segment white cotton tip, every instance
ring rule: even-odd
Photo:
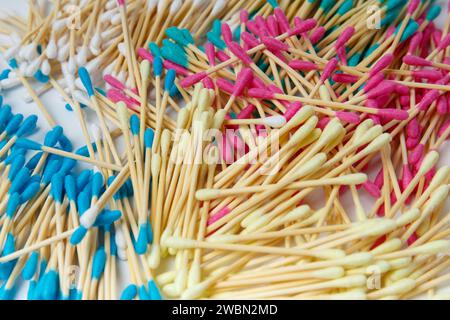
[[[45,58],[41,65],[41,71],[44,75],[49,76],[51,72],[51,66],[48,60],[46,59]]]
[[[320,169],[326,161],[327,157],[325,153],[319,153],[315,155],[309,160],[298,168],[297,167],[295,171],[293,174],[293,179],[297,180],[298,179],[302,177],[304,177]]]
[[[122,71],[117,75],[117,79],[123,83],[127,80],[127,73],[126,71]]]
[[[119,259],[119,260],[123,261],[127,261],[128,257],[127,258],[127,253],[126,249],[121,248],[117,248],[117,255]]]
[[[57,57],[58,53],[58,49],[57,45],[55,41],[52,36],[49,42],[46,49],[46,55],[48,59],[54,59]]]
[[[372,250],[371,251],[372,254],[377,255],[392,252],[399,250],[402,246],[402,242],[401,240],[397,238],[393,238],[383,243]]]
[[[210,284],[207,280],[203,282],[195,285],[189,288],[182,293],[181,298],[181,299],[185,300],[189,300],[196,299],[202,297],[202,296],[208,288],[209,288]]]
[[[360,252],[362,253],[357,253],[349,255],[341,259],[339,259],[339,265],[341,265],[347,267],[357,267],[364,266],[372,262],[374,258],[374,255],[368,252]]]
[[[20,46],[18,45],[14,45],[16,46],[13,46],[4,51],[3,55],[4,59],[8,61],[12,58],[17,55],[20,50]]]
[[[117,14],[112,15],[110,21],[110,23],[114,26],[121,24],[121,17],[120,13],[115,13]]]
[[[417,174],[421,175],[425,174],[432,169],[433,166],[436,165],[437,162],[439,158],[439,153],[436,151],[430,151],[425,157],[423,160],[419,170]]]
[[[90,132],[91,136],[95,142],[100,141],[103,139],[102,132],[100,128],[97,124],[91,124],[90,127]]]
[[[59,33],[63,30],[62,29],[66,27],[67,25],[68,20],[66,19],[61,19],[53,22],[52,27],[52,31],[55,33]]]
[[[67,63],[68,70],[70,73],[75,74],[77,70],[78,65],[77,67],[76,57],[72,56],[70,58],[69,56],[68,65]]]
[[[111,10],[115,9],[117,5],[117,1],[115,0],[108,0],[106,4],[105,5],[105,9],[107,10]],[[157,1],[159,0],[155,0]]]
[[[12,77],[5,79],[0,81],[0,84],[1,88],[6,89],[11,89],[16,87],[22,84],[21,80],[17,78],[10,78]]]
[[[101,52],[102,39],[100,33],[96,32],[90,41],[89,46],[89,50],[90,50],[92,54],[96,56],[100,54]]]
[[[241,226],[244,228],[246,228],[256,221],[265,214],[264,213],[262,210],[255,210],[247,215],[241,222]]]
[[[89,57],[89,48],[84,46],[80,48],[76,57],[76,62],[79,66],[83,66],[86,64]]]
[[[359,154],[363,153],[365,155],[375,152],[379,150],[391,141],[391,135],[388,133],[384,133],[375,139],[364,149]]]
[[[401,295],[410,291],[416,287],[417,283],[414,279],[406,278],[397,281],[390,285],[379,290],[375,292],[376,297],[388,296],[397,295]]]
[[[284,125],[286,124],[286,120],[284,116],[280,115],[276,116],[272,116],[268,117],[262,119],[263,124],[273,128],[280,128]]]
[[[187,283],[187,287],[189,288],[194,286],[201,282],[201,268],[199,263],[196,263],[194,262],[191,267],[189,271]]]
[[[119,43],[117,47],[118,47],[119,52],[123,57],[127,57],[127,51],[126,46],[124,42],[120,42],[122,43]]]
[[[118,119],[121,123],[123,127],[128,129],[129,123],[129,116],[128,109],[125,103],[121,101],[116,104],[116,113],[118,117]]]
[[[24,61],[20,64],[19,69],[19,73],[23,75],[25,75],[27,71],[29,63]],[[11,78],[10,76],[9,78]]]
[[[301,220],[310,215],[312,212],[311,208],[307,205],[301,205],[290,212],[280,219],[280,223],[289,223]]]
[[[192,4],[192,5],[194,8],[198,8],[202,6],[206,3],[206,0],[194,0]],[[154,1],[156,0],[152,0]]]
[[[37,48],[36,44],[32,43],[26,46],[25,45],[24,58],[29,61],[30,61],[37,57],[38,55]]]
[[[217,0],[213,7],[211,11],[210,16],[214,16],[213,17],[220,13],[225,7],[227,3],[227,1],[225,0]]]
[[[94,206],[88,209],[80,218],[80,224],[86,229],[87,229],[91,228],[94,224],[97,217],[99,213],[99,209],[94,205]]]
[[[65,45],[59,48],[58,53],[57,59],[59,62],[63,62],[67,61],[68,57],[69,57],[70,49],[70,45],[68,44]]]
[[[158,275],[156,278],[156,282],[161,286],[163,286],[173,282],[175,278],[176,274],[176,271],[168,271]]]
[[[182,1],[180,0],[173,0],[171,5],[170,8],[170,15],[174,15],[178,12],[182,5]]]
[[[431,255],[440,253],[447,254],[450,248],[450,240],[436,240],[411,249],[408,249],[416,255],[421,254],[431,254]]]
[[[316,116],[312,116],[290,137],[286,144],[287,147],[296,147],[310,135],[316,127],[317,123],[318,123],[318,119]]]
[[[147,8],[148,12],[154,11],[152,10],[157,6],[158,2],[158,0],[148,0],[147,3]]]
[[[161,157],[159,153],[154,153],[153,155],[152,153],[151,164],[151,171],[153,176],[156,177],[158,176],[161,169],[161,165],[162,161]]]
[[[418,208],[414,208],[414,209],[409,210],[401,215],[396,221],[397,227],[398,228],[405,226],[411,223],[417,219],[420,215],[420,211]]]
[[[127,244],[123,230],[121,226],[120,226],[116,228],[115,233],[115,239],[117,246],[117,248],[121,248],[122,250],[126,250],[127,248]]]
[[[22,74],[26,77],[32,77],[39,69],[41,64],[41,60],[38,58],[29,63],[24,73]]]
[[[404,268],[398,269],[391,272],[388,277],[389,280],[395,282],[402,279],[406,278],[411,275],[414,271],[414,270],[418,268],[418,267],[417,263],[412,263],[411,265]]]
[[[161,259],[161,253],[160,246],[157,244],[152,244],[150,254],[148,258],[148,263],[151,269],[155,269],[159,267]]]
[[[167,1],[158,1],[157,7],[157,11],[163,13],[163,11],[166,7],[167,9],[167,4],[166,6]]]
[[[180,249],[184,249],[191,248],[195,246],[195,241],[194,241],[190,239],[184,239],[177,237],[173,236],[166,239],[166,243],[165,243],[169,248]]]
[[[90,103],[90,101],[88,97],[85,92],[78,90],[73,90],[73,98],[79,102],[85,105],[89,105]]]
[[[349,276],[334,280],[333,280],[323,283],[327,287],[342,288],[346,288],[361,287],[366,285],[367,278],[363,275],[351,275],[353,276]]]
[[[397,228],[397,224],[394,220],[386,219],[377,219],[374,221],[370,220],[366,221],[368,222],[367,227],[357,233],[362,235],[363,236],[369,237],[380,236],[389,233]]]
[[[343,277],[345,275],[345,271],[344,268],[340,267],[329,267],[331,268],[327,268],[311,272],[311,276],[312,278],[323,279],[335,279]]]
[[[313,115],[314,115],[314,108],[311,106],[306,105],[301,108],[291,119],[287,124],[287,127],[290,128],[296,127],[302,124],[303,123]]]

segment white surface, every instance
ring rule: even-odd
[[[74,113],[70,112],[65,109],[65,103],[58,93],[54,92],[48,92],[40,97],[49,112],[54,118],[64,129],[64,133],[69,137],[76,148],[83,146],[85,143],[81,133],[81,129]],[[26,93],[26,89],[22,87],[15,89],[0,93],[4,98],[5,103],[11,105],[14,113],[21,113],[25,115],[35,114],[39,116],[38,125],[40,130],[32,137],[38,141],[42,141],[45,133],[51,129],[40,112],[35,103],[29,103],[24,102],[24,97]],[[0,0],[0,10],[6,9],[15,11],[23,16],[27,16],[27,0]],[[450,148],[447,143],[441,148],[440,164],[450,164]],[[449,0],[441,0],[435,2],[441,4],[444,8],[443,12],[437,21],[438,25],[443,23],[445,17],[447,4]],[[26,288],[21,288],[18,293],[17,298],[26,298]],[[127,283],[127,276],[122,273],[119,280],[119,284],[123,284]],[[1,57],[0,64],[0,71],[6,67],[5,61]],[[87,115],[88,120],[96,117],[88,110]],[[120,268],[120,272],[125,268]]]

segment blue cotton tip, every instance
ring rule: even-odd
[[[194,44],[195,42],[195,41],[191,34],[189,30],[185,28],[181,29],[181,32],[186,40],[189,42],[187,43]]]
[[[145,286],[146,285],[141,285],[139,288],[139,299],[142,300],[151,300],[150,294],[148,292]]]
[[[76,201],[77,195],[77,191],[76,182],[75,178],[71,175],[67,175],[65,178],[64,183],[64,185],[67,197],[68,197],[69,201]]]
[[[12,159],[11,158],[10,170],[8,175],[8,179],[11,181],[13,181],[15,176],[16,176],[25,163],[25,159],[24,155],[19,155]]]
[[[41,70],[38,70],[34,75],[34,77],[38,82],[43,83],[48,83],[50,79],[47,75],[43,74]]]
[[[36,291],[37,283],[35,280],[31,280],[30,282],[29,280],[29,285],[27,295],[27,299],[30,300],[35,300],[37,299],[36,295]]]
[[[174,84],[174,83],[176,76],[176,71],[172,69],[169,69],[166,74],[165,81],[165,91],[170,91],[170,90]]]
[[[13,300],[16,292],[15,287],[11,288],[5,288],[6,284],[0,288],[0,300]]]
[[[14,59],[10,59],[10,61],[8,63],[12,69],[18,69],[18,65],[17,60],[13,58]]]
[[[189,43],[184,37],[182,32],[176,27],[168,27],[170,28],[166,29],[165,34],[172,40],[181,46],[187,46]]]
[[[146,253],[148,245],[147,236],[147,230],[145,224],[140,226],[137,240],[135,244],[135,250],[138,255],[142,255]]]
[[[44,170],[43,177],[43,184],[47,184],[50,183],[51,179],[52,179],[53,175],[57,173],[61,167],[62,163],[62,161],[58,159],[54,159],[56,160],[49,161],[46,166]]]
[[[78,71],[79,76],[81,81],[87,92],[89,96],[90,97],[94,95],[95,94],[91,79],[89,73],[86,68],[82,67],[80,67]]]
[[[219,37],[221,36],[222,24],[221,20],[217,19],[216,18],[213,22],[212,33]]]
[[[149,49],[152,54],[154,58],[159,57],[161,57],[161,53],[160,49],[156,43],[152,42],[150,43],[149,44]]]
[[[404,0],[388,0],[386,4],[387,10],[388,11],[400,6],[402,6],[408,1]]]
[[[117,245],[115,240],[115,236],[114,233],[111,233],[110,242],[110,252],[112,256],[117,256]]]
[[[61,174],[65,175],[67,174],[76,166],[77,162],[76,160],[69,158],[64,158],[62,161],[62,165],[60,171]]]
[[[183,50],[178,48],[177,45],[174,44],[169,47],[170,46],[165,46],[161,48],[161,51],[162,57],[177,64],[186,68],[190,65],[189,64],[186,54]]]
[[[100,247],[99,247],[94,256],[93,260],[92,271],[92,275],[91,275],[93,279],[100,279],[101,276],[104,271],[106,262],[106,254],[105,250],[103,246],[102,246]]]
[[[148,221],[146,224],[147,238],[148,244],[152,244],[153,242],[153,233],[151,223]]]
[[[173,85],[169,91],[169,95],[170,97],[174,97],[180,93],[178,87],[175,85]]]
[[[403,33],[400,41],[402,42],[406,40],[415,34],[415,32],[419,29],[419,25],[416,21],[412,20],[408,22],[408,24]]]
[[[155,57],[153,64],[154,72],[154,76],[157,77],[161,76],[161,75],[163,71],[163,60],[158,56],[159,57]]]
[[[31,170],[34,170],[39,162],[43,154],[44,153],[40,152],[38,153],[37,153],[27,162],[26,167]]]
[[[11,71],[10,69],[4,69],[0,74],[0,80],[4,80],[8,78]]]
[[[361,57],[361,53],[358,52],[356,53],[351,57],[350,57],[348,61],[348,65],[353,67],[359,64]]]
[[[70,240],[71,245],[75,246],[76,245],[77,245],[82,241],[86,234],[88,230],[82,226],[79,226],[74,232],[71,237]]]
[[[162,300],[162,297],[160,293],[158,288],[153,280],[150,280],[148,283],[149,291],[151,299],[152,300]]]
[[[40,143],[24,138],[18,138],[16,142],[16,146],[17,146],[24,149],[31,150],[41,150],[42,146]]]
[[[91,201],[91,197],[88,191],[83,191],[78,194],[77,203],[78,211],[80,214],[81,215],[87,210],[90,208]]]
[[[94,225],[98,227],[103,226],[107,226],[112,224],[121,218],[122,214],[120,210],[104,210],[102,213],[97,216],[96,220]]]
[[[279,6],[278,2],[275,0],[267,0],[268,3],[274,8],[278,8]]]
[[[33,252],[28,259],[22,271],[22,276],[24,280],[28,280],[32,279],[35,274],[37,270],[39,260],[39,256],[38,252]]]
[[[88,146],[84,146],[75,151],[76,154],[85,157],[89,157],[89,151],[87,147]],[[96,143],[92,143],[92,146],[95,152],[97,149]]]
[[[63,198],[64,176],[58,173],[53,176],[51,180],[51,186],[50,193],[55,201],[60,204],[62,203],[63,199]]]
[[[145,130],[144,137],[144,142],[145,146],[147,149],[151,149],[153,145],[154,137],[154,130],[150,128],[149,128]]]
[[[6,126],[6,125],[12,117],[13,115],[11,109],[12,108],[8,105],[4,105],[0,110],[0,124]]]
[[[120,300],[132,300],[136,297],[137,293],[137,289],[136,285],[132,284],[128,285],[123,291],[121,295]]]
[[[63,128],[60,126],[55,126],[54,128],[45,135],[44,141],[44,145],[50,147],[54,147],[58,142],[59,137],[61,136],[63,132]]]
[[[21,203],[20,199],[20,195],[17,193],[15,193],[10,196],[7,205],[6,214],[11,220]]]
[[[73,145],[69,138],[63,134],[62,134],[59,139],[59,143],[62,149],[67,152],[71,152],[73,149]]]
[[[37,195],[41,188],[40,183],[41,182],[37,181],[27,185],[26,187],[20,195],[21,204],[22,203],[24,203],[32,199]]]
[[[352,9],[353,5],[353,0],[346,0],[341,6],[336,13],[340,16],[342,16]]]
[[[334,4],[335,2],[335,0],[322,0],[321,5],[320,3],[320,7],[324,12],[328,12]]]
[[[7,135],[10,136],[14,135],[15,133],[19,128],[24,118],[25,117],[21,114],[15,114],[10,120],[5,129]]]
[[[19,171],[14,177],[9,190],[8,193],[11,194],[15,193],[15,192],[19,193],[22,189],[29,181],[31,177],[31,173],[29,169],[25,167],[22,167]]]
[[[133,114],[130,118],[130,126],[132,134],[136,136],[139,135],[140,129],[140,121],[139,117],[135,114]]]
[[[77,190],[83,190],[93,175],[92,170],[83,170],[78,176],[76,180],[76,186]]]
[[[426,15],[426,20],[430,21],[430,22],[436,19],[440,14],[442,9],[441,8],[439,5],[435,5],[429,9]]]
[[[94,174],[92,180],[92,194],[93,196],[98,198],[100,195],[104,185],[104,181],[103,176],[100,172],[98,172]]]
[[[20,127],[17,131],[15,135],[19,137],[25,136],[31,134],[36,128],[36,126],[38,118],[36,115],[32,115],[28,117],[27,117]]]
[[[211,32],[208,32],[207,35],[207,39],[216,47],[221,50],[223,50],[226,48],[226,44],[220,37],[215,34]]]
[[[45,300],[56,300],[58,296],[59,290],[59,275],[56,271],[52,270],[46,273],[44,282],[45,284],[43,287],[42,294],[42,298]]]

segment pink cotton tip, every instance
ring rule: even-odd
[[[286,16],[283,11],[278,7],[279,8],[275,8],[274,13],[279,25],[281,32],[285,33],[289,31],[290,27],[289,22]]]
[[[426,79],[434,82],[435,81],[439,80],[442,76],[441,72],[440,72],[436,70],[415,70],[411,72],[415,78],[424,79]]]
[[[450,120],[447,120],[440,128],[438,131],[438,137],[441,137],[450,126]]]
[[[415,243],[418,239],[417,233],[415,231],[407,240],[407,245],[410,246]]]
[[[120,91],[115,89],[111,89],[107,91],[107,97],[112,101],[115,103],[120,102],[124,102],[127,106],[129,108],[135,111],[137,111],[136,106],[140,104],[135,100],[130,98],[125,95]]]
[[[241,33],[241,38],[245,44],[247,44],[250,49],[255,47],[259,45],[260,43],[253,35],[248,32],[245,31]]]
[[[252,59],[251,59],[239,44],[233,41],[228,44],[228,46],[229,50],[239,59],[245,64],[248,65],[253,63]]]
[[[432,33],[432,37],[435,47],[439,48],[439,46],[441,42],[442,35],[442,31],[440,30],[436,30]]]
[[[104,76],[104,80],[106,83],[119,90],[125,90],[126,88],[126,87],[123,83],[113,76],[108,74]]]
[[[408,7],[407,8],[407,13],[411,15],[415,12],[418,7],[420,3],[420,0],[410,0],[409,3]]]
[[[408,154],[408,160],[409,164],[413,165],[417,164],[424,154],[424,150],[425,146],[423,144],[419,144],[413,151]]]
[[[171,69],[175,70],[178,75],[189,76],[190,72],[185,68],[169,60],[165,60],[163,61],[163,65],[167,70]]]
[[[356,76],[348,74],[337,73],[332,76],[333,81],[338,83],[342,83],[349,84],[357,82],[359,78]]]
[[[348,62],[346,48],[347,47],[343,46],[336,49],[337,53],[337,55],[342,65],[348,66]]]
[[[417,118],[413,118],[407,125],[406,128],[406,132],[408,137],[415,138],[419,137],[420,133],[420,126],[418,121]]]
[[[302,107],[302,104],[299,102],[292,102],[286,110],[284,114],[286,121],[290,121],[297,113]]]
[[[440,94],[441,93],[437,90],[429,90],[425,95],[417,106],[420,109],[418,110],[424,111],[435,101],[439,98]]]
[[[269,30],[270,35],[273,37],[275,37],[279,35],[280,33],[278,22],[275,16],[274,15],[270,15],[267,19],[267,26]]]
[[[384,39],[387,40],[393,35],[396,30],[396,27],[392,25],[389,27],[388,28],[386,32],[385,37]]]
[[[124,6],[125,4],[125,0],[117,0],[117,4],[120,6]]]
[[[271,37],[262,37],[262,41],[266,47],[268,49],[271,51],[284,51],[288,49],[289,47],[288,45],[283,42]]]
[[[403,165],[402,180],[402,189],[404,190],[408,187],[411,182],[413,178],[413,175],[410,169],[408,164],[404,164],[406,165]]]
[[[243,93],[246,87],[247,87],[251,84],[253,77],[253,71],[249,68],[244,68],[238,73],[236,81],[233,92],[233,96],[241,96]]]
[[[261,79],[257,77],[253,77],[252,84],[251,83],[251,88],[257,88],[264,89],[266,88],[265,84]]]
[[[314,19],[308,19],[304,21],[299,25],[288,31],[288,36],[300,35],[301,34],[309,31],[313,29],[317,25],[317,21]]]
[[[208,61],[208,62],[211,66],[215,66],[216,65],[215,60],[216,57],[215,48],[213,44],[208,42],[208,43],[205,44],[205,51]]]
[[[381,83],[376,87],[367,93],[367,97],[370,99],[376,99],[383,96],[392,94],[393,93],[395,89],[395,85],[393,82],[385,81]]]
[[[429,61],[423,58],[411,55],[407,55],[403,58],[403,62],[408,65],[415,66],[432,66],[432,63]]]
[[[409,55],[413,55],[416,50],[420,45],[422,41],[423,37],[423,33],[422,32],[418,32],[411,38],[408,50],[408,53]]]
[[[374,179],[374,184],[380,189],[381,189],[384,183],[384,173],[383,169],[381,169],[376,176],[375,181]]]
[[[233,41],[233,37],[232,32],[230,26],[226,23],[222,23],[221,28],[221,30],[222,36],[224,40],[227,45],[231,42]]]
[[[199,82],[209,75],[205,72],[201,72],[199,73],[188,76],[182,80],[181,79],[180,85],[184,88],[190,87],[191,86]]]
[[[259,34],[260,37],[267,36],[269,36],[270,35],[269,30],[266,23],[265,19],[261,16],[256,16],[255,19],[256,25],[258,26]]]
[[[230,213],[231,210],[226,206],[220,210],[215,214],[209,217],[207,224],[208,226],[211,225],[225,216]]]
[[[240,20],[241,23],[244,24],[249,20],[249,15],[248,11],[244,9],[245,10],[241,10],[239,14]]]
[[[302,71],[306,71],[317,70],[318,68],[318,67],[315,63],[307,61],[297,60],[291,60],[288,64],[292,69]]]
[[[406,141],[406,146],[408,150],[411,150],[415,148],[420,142],[420,137],[412,138],[413,137],[408,137]]]
[[[143,48],[138,48],[137,51],[138,56],[143,59],[152,62],[154,61],[154,57],[153,56],[147,49]]]
[[[408,96],[410,93],[410,88],[405,85],[399,83],[395,83],[394,81],[395,91],[396,93],[402,96]]]
[[[447,114],[448,110],[448,103],[447,98],[443,95],[442,95],[438,98],[437,107],[437,111],[440,115],[444,115]]]
[[[381,124],[381,120],[380,117],[377,116],[373,114],[371,114],[367,117],[369,118],[375,123],[373,124],[379,125]]]
[[[246,28],[252,33],[259,36],[260,32],[258,25],[252,20],[250,20],[246,22]]]
[[[256,109],[255,105],[249,104],[241,110],[239,114],[237,115],[237,119],[244,119],[251,118],[251,117],[253,113]]]
[[[364,106],[371,108],[377,109],[379,108],[379,104],[377,100],[373,99],[367,99],[366,101],[365,99]]]
[[[366,94],[368,92],[379,85],[385,78],[383,74],[381,73],[377,73],[377,74],[371,77],[367,82],[363,89]]]
[[[355,32],[355,28],[351,26],[349,26],[343,31],[336,41],[335,46],[336,49],[345,46],[347,42],[348,42]]]
[[[319,129],[323,130],[331,120],[329,117],[324,117],[322,118],[318,121],[317,126]]]
[[[217,80],[216,78],[216,84],[218,88],[227,93],[232,94],[234,90],[234,85],[230,82],[229,81],[222,78],[218,78]]]
[[[377,114],[378,115],[382,117],[384,119],[388,121],[395,120],[404,120],[408,119],[409,115],[407,111],[398,109],[378,109]]]
[[[373,183],[371,181],[367,180],[366,182],[362,184],[363,187],[366,192],[375,198],[377,198],[377,199],[381,196],[381,192],[378,186],[377,186]]]
[[[269,90],[261,88],[252,88],[247,91],[248,96],[253,98],[262,99],[274,99],[274,93]]]
[[[320,81],[323,82],[329,78],[330,78],[332,73],[336,70],[337,67],[339,62],[337,58],[333,58],[327,63],[324,69],[320,78]]]
[[[216,52],[216,57],[222,62],[228,61],[230,58],[226,53],[220,50]]]
[[[409,109],[410,107],[410,103],[411,101],[409,96],[400,96],[399,99],[401,105],[403,109]]]
[[[371,69],[371,70],[369,73],[370,76],[372,76],[378,73],[386,68],[391,64],[394,59],[394,55],[390,53],[387,53],[389,54],[385,54],[382,58],[381,57],[378,61]]]
[[[326,32],[326,29],[322,26],[320,26],[314,30],[310,36],[309,39],[312,45],[314,45],[318,43],[324,36]]]
[[[342,121],[347,123],[358,124],[360,121],[360,117],[356,114],[352,112],[336,111],[335,114],[338,119]]]
[[[443,38],[440,42],[438,48],[438,49],[442,51],[443,50],[445,50],[449,45],[450,47],[450,34],[449,34]]]
[[[209,77],[207,77],[202,80],[202,85],[203,83],[204,88],[209,89],[210,89],[214,90],[215,88],[213,80]]]

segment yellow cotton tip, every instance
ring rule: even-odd
[[[311,132],[315,129],[318,122],[318,118],[316,116],[312,116],[290,137],[286,144],[287,147],[297,147],[299,143],[300,143],[311,134]]]
[[[357,267],[364,266],[372,262],[374,258],[373,254],[372,254],[368,252],[360,252],[362,253],[357,253],[350,255],[347,256],[341,259],[339,259],[339,265],[345,266],[348,267]]]
[[[400,249],[402,245],[402,241],[401,240],[397,238],[393,238],[393,239],[388,240],[370,251],[375,255],[377,255],[396,251]]]
[[[220,189],[200,189],[202,190],[197,190],[197,192],[195,194],[196,199],[200,201],[206,201],[215,199],[219,197],[220,197],[221,191]]]
[[[243,228],[247,228],[249,225],[253,223],[258,219],[263,216],[264,212],[261,210],[257,210],[250,213],[241,221],[241,225]]]
[[[447,253],[450,248],[450,241],[448,240],[436,240],[411,249],[411,250],[415,255],[420,254],[430,254]]]
[[[121,101],[116,104],[116,113],[120,122],[124,127],[128,128],[129,124],[129,115],[127,107],[125,103]]]
[[[331,99],[330,94],[326,85],[321,85],[319,88],[319,94],[321,99],[327,101],[331,101]]]
[[[403,268],[409,266],[412,260],[412,258],[410,257],[406,257],[402,258],[399,258],[386,261],[391,265],[391,269],[395,270],[401,268]]]
[[[311,272],[311,276],[312,278],[325,279],[336,279],[344,276],[345,272],[345,270],[341,267],[329,267],[331,268],[327,268]]]
[[[321,249],[319,250],[315,250],[311,251],[311,255],[317,258],[322,259],[332,260],[339,259],[345,257],[345,253],[343,250],[337,249]]]
[[[365,286],[367,280],[365,276],[363,275],[352,275],[354,276],[349,276],[334,280],[324,283],[324,285],[327,284],[327,287],[345,288],[349,288]]]
[[[145,81],[149,78],[150,74],[150,62],[147,60],[143,60],[140,64],[140,73],[143,80]]]
[[[194,286],[201,282],[201,269],[200,264],[196,263],[193,263],[189,271],[187,283],[187,287],[189,288]]]
[[[385,296],[400,295],[401,295],[414,289],[417,283],[414,279],[405,278],[397,281],[388,286],[370,294],[368,295],[370,296],[378,298]]]
[[[322,130],[318,128],[316,128],[302,141],[297,146],[297,148],[300,149],[305,147],[311,144],[320,138],[321,134],[322,134]]]
[[[153,176],[157,176],[159,174],[161,167],[161,156],[158,154],[154,153],[152,156],[151,161],[151,171]]]
[[[332,179],[334,185],[358,185],[363,183],[367,181],[368,178],[366,174],[362,173],[354,173],[356,174],[352,174],[341,176],[337,178]]]
[[[223,109],[219,109],[215,114],[213,120],[213,124],[212,129],[216,129],[217,130],[221,128],[225,120],[226,114],[227,114],[226,110]]]
[[[161,249],[159,245],[154,243],[151,247],[151,251],[149,256],[148,259],[148,263],[150,267],[150,268],[155,269],[160,265],[161,257]]]
[[[156,277],[156,281],[160,286],[164,286],[174,281],[176,275],[176,271],[167,271],[167,272],[160,274]]]
[[[211,106],[211,102],[212,102],[210,93],[208,89],[203,89],[201,90],[200,91],[198,101],[198,106],[199,110],[203,111],[207,109],[207,108]]]
[[[177,121],[177,127],[178,129],[182,129],[186,128],[187,124],[189,120],[190,113],[188,108],[182,108],[178,114]]]
[[[390,142],[392,138],[390,134],[388,133],[384,133],[372,141],[366,148],[361,151],[362,154],[366,155],[377,151]]]
[[[416,208],[414,209],[409,210],[401,215],[396,221],[397,227],[401,227],[409,224],[416,220],[420,215],[420,210]]]
[[[435,151],[432,151],[428,153],[423,160],[419,170],[418,174],[422,175],[427,173],[428,171],[432,169],[432,168],[437,162],[439,158],[439,153]]]
[[[301,220],[307,216],[312,213],[311,208],[307,205],[301,205],[290,212],[280,219],[280,223],[288,223],[293,222],[299,220]]]
[[[293,178],[294,179],[296,180],[300,178],[308,175],[311,174],[321,168],[322,165],[326,162],[327,158],[326,154],[324,153],[318,153],[305,163],[295,170]]]
[[[167,129],[164,129],[161,136],[161,147],[162,155],[166,156],[169,154],[170,148],[171,143],[172,139],[171,131]]]
[[[354,139],[354,145],[359,146],[369,143],[378,137],[383,133],[383,129],[381,125],[377,125],[375,126],[370,128]]]
[[[313,115],[314,115],[314,111],[313,107],[309,106],[303,106],[291,119],[286,125],[287,128],[291,128],[296,127],[302,124],[303,123]]]

